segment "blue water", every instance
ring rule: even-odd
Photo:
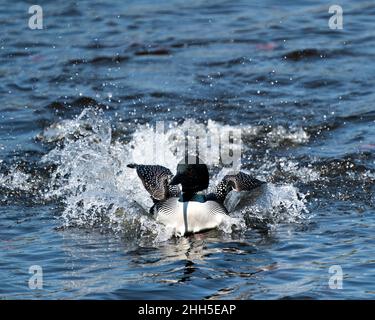
[[[30,1],[1,1],[0,6],[0,111],[0,299],[280,299],[287,298],[318,299],[375,299],[375,121],[374,92],[375,56],[374,1],[340,1],[344,11],[344,30],[331,30],[328,26],[329,17],[327,1],[177,1],[82,1],[40,1],[44,14],[44,30],[29,30],[28,23]],[[268,183],[267,191],[260,198],[258,205],[248,206],[246,213],[236,212],[242,223],[239,232],[222,229],[182,238],[173,237],[146,216],[135,202],[147,207],[149,199],[136,181],[125,168],[133,156],[143,163],[153,162],[140,151],[146,140],[155,136],[144,124],[153,127],[158,120],[169,122],[167,134],[175,134],[180,126],[196,130],[234,128],[242,129],[243,168]],[[43,268],[43,288],[29,289],[29,267],[35,265]],[[342,289],[331,289],[329,267],[341,266],[343,273]],[[171,157],[164,163],[172,169],[179,159]],[[220,175],[220,168],[210,168],[213,181]]]

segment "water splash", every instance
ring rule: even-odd
[[[25,173],[20,170],[15,166],[11,168],[7,174],[4,174],[0,173],[0,187],[12,190],[17,190],[28,191],[32,190],[33,182],[33,177],[29,174]]]
[[[319,171],[310,164],[306,166],[294,160],[288,159],[285,157],[274,158],[270,159],[265,157],[261,166],[258,170],[258,174],[265,180],[267,176],[276,175],[281,175],[285,178],[287,178],[290,180],[295,180],[299,181],[303,183],[307,183],[320,180],[325,180],[325,177],[322,177]]]
[[[163,241],[173,236],[173,231],[155,221],[148,213],[152,202],[134,171],[125,166],[131,162],[150,164],[155,163],[151,154],[146,154],[141,150],[153,149],[152,142],[161,139],[166,146],[167,156],[158,163],[174,170],[179,160],[174,151],[183,143],[185,138],[182,133],[186,129],[198,131],[215,130],[222,130],[224,126],[211,120],[206,124],[188,120],[181,124],[172,123],[163,134],[156,132],[152,127],[138,124],[129,142],[112,141],[112,131],[110,122],[101,111],[88,108],[84,110],[79,116],[72,120],[65,120],[48,128],[38,137],[43,140],[57,143],[56,147],[42,158],[42,162],[56,165],[49,182],[49,191],[44,195],[48,199],[60,198],[64,206],[62,217],[64,227],[99,228],[103,230],[110,230],[122,234],[129,239],[152,239],[152,241]],[[248,195],[245,205],[231,213],[219,229],[223,232],[244,231],[249,225],[250,217],[255,217],[259,220],[275,225],[281,222],[294,222],[302,218],[306,210],[304,196],[291,185],[280,186],[268,184],[260,196],[253,199]],[[223,168],[211,178],[210,190],[226,174],[227,168]],[[246,134],[257,134],[258,129],[245,128]]]

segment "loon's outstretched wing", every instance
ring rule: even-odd
[[[238,192],[243,191],[250,191],[259,187],[266,182],[264,182],[259,180],[241,171],[236,174],[232,175],[226,175],[223,179],[217,186],[212,196],[219,202],[224,203],[225,200],[228,194],[232,189]]]
[[[159,165],[146,165],[132,164],[128,164],[127,167],[136,169],[137,173],[143,184],[146,190],[151,196],[154,201],[166,200],[167,199],[174,196],[178,196],[180,192],[178,186],[173,186],[169,184],[169,182],[173,175],[171,171],[167,168]]]

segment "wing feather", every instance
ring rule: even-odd
[[[232,189],[238,192],[243,191],[250,191],[259,187],[266,182],[264,182],[259,180],[241,171],[236,174],[230,175],[226,175],[223,179],[217,186],[213,195],[217,201],[224,203],[227,196]]]
[[[178,186],[172,186],[168,184],[173,175],[171,171],[167,168],[163,166],[157,165],[143,165],[131,163],[126,166],[130,168],[136,169],[137,174],[141,180],[146,190],[151,196],[153,200],[159,201],[168,199],[170,197],[179,195],[179,190]]]

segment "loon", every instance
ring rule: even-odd
[[[135,169],[146,190],[150,195],[154,203],[150,211],[157,221],[172,229],[176,235],[181,236],[217,228],[228,216],[228,209],[223,205],[226,198],[230,191],[251,191],[258,188],[265,183],[241,171],[236,174],[230,175],[226,175],[216,187],[213,193],[207,194],[208,195],[199,193],[208,188],[209,182],[209,174],[207,166],[197,157],[190,158],[181,161],[177,166],[177,173],[173,176],[171,170],[161,165],[154,165],[128,164],[127,167]]]

